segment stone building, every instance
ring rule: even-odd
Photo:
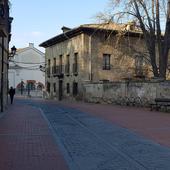
[[[124,79],[128,79],[145,78],[152,76],[149,70],[150,68],[144,55],[145,51],[146,51],[144,45],[141,31],[136,27],[130,27],[122,24],[118,25],[113,23],[109,23],[105,24],[90,24],[82,25],[76,28],[72,29],[66,27],[62,27],[63,33],[52,38],[40,44],[40,46],[45,48],[46,68],[46,87],[50,98],[55,98],[60,100],[63,98],[82,98],[84,89],[83,84],[88,82],[111,81],[116,81]]]
[[[6,109],[7,104],[8,86],[8,51],[9,43],[11,36],[10,31],[11,33],[11,23],[13,19],[14,18],[9,17],[9,1],[7,0],[0,0],[0,105],[1,111],[2,113],[5,107]]]
[[[40,66],[45,65],[45,58],[44,53],[39,50],[36,48],[35,48],[33,43],[29,43],[29,46],[24,48],[17,49],[16,55],[10,60],[9,65],[9,75],[8,73],[9,79],[9,87],[13,86],[16,90],[16,93],[23,95],[27,95],[36,96],[38,95],[38,97],[42,96],[42,92],[45,86],[45,73],[40,70]]]

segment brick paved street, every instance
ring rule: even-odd
[[[64,160],[62,156],[57,147],[53,137],[46,123],[43,118],[39,109],[30,106],[18,104],[14,103],[14,105],[9,107],[6,113],[0,120],[0,170],[66,170],[68,169]]]
[[[49,101],[19,99],[15,101],[14,106],[10,107],[5,115],[0,120],[0,148],[1,152],[0,157],[0,169],[16,170],[35,169],[60,170],[64,169],[77,170],[141,170],[145,169],[152,170],[170,170],[170,162],[169,133],[170,115],[166,113],[151,112],[147,109],[124,107],[105,105],[100,105],[80,103],[57,102]],[[162,136],[160,134],[164,132]]]

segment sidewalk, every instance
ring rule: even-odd
[[[66,163],[61,154],[55,142],[46,122],[41,114],[40,110],[24,104],[20,105],[14,101],[14,105],[9,106],[8,110],[5,112],[4,116],[0,118],[0,170],[68,170]]]

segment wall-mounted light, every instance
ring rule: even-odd
[[[16,54],[17,49],[14,45],[11,49],[10,54],[9,52],[9,57],[14,57],[15,53]]]
[[[45,72],[46,70],[45,66],[40,65],[39,67],[40,71]]]

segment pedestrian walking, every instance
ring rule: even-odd
[[[9,92],[11,103],[12,104],[13,103],[13,99],[15,94],[15,89],[12,87],[11,86]]]

